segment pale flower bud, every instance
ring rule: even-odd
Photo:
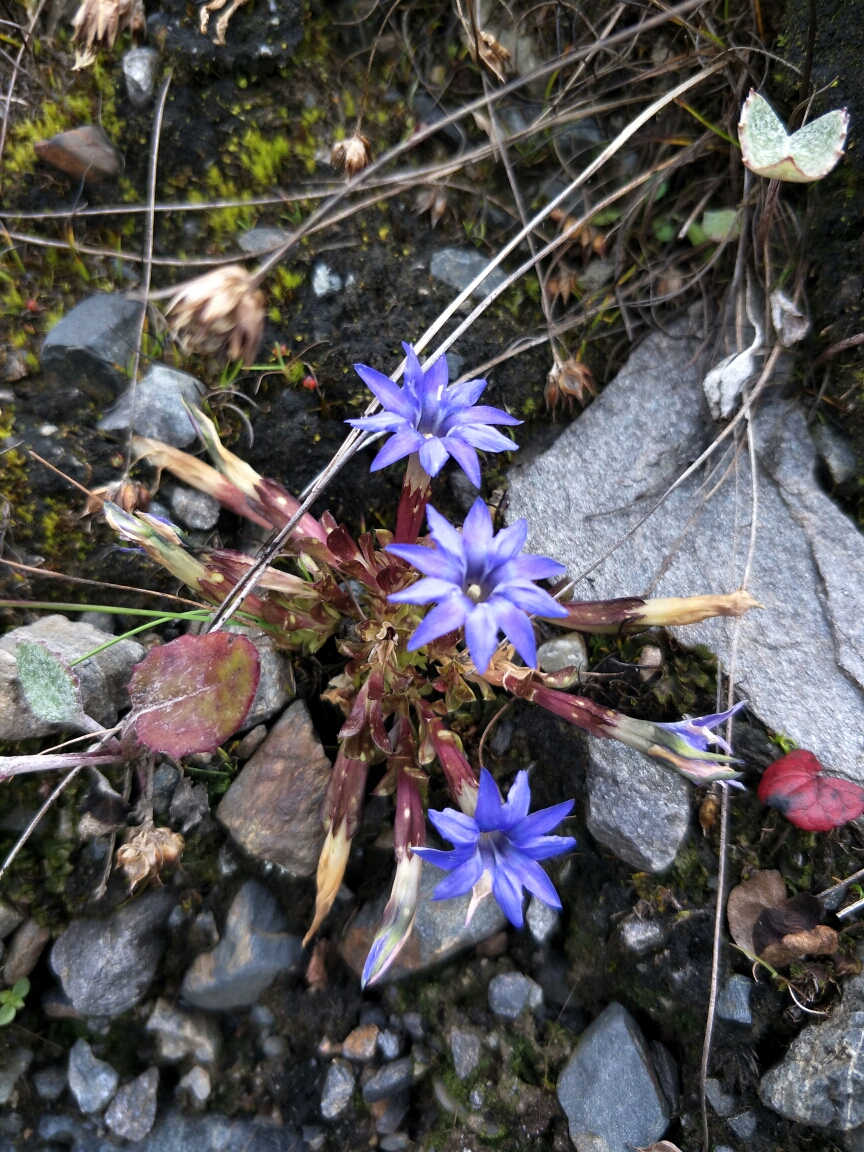
[[[166,312],[171,318],[172,334],[184,350],[216,355],[225,353],[231,361],[241,360],[246,365],[252,364],[263,334],[264,318],[264,296],[256,286],[252,275],[239,265],[229,265],[183,283],[171,298]]]
[[[348,179],[367,167],[371,160],[370,145],[368,139],[356,131],[353,136],[348,139],[339,141],[332,147],[330,163],[335,170],[344,170]]]

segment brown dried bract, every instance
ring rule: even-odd
[[[225,46],[227,27],[233,14],[249,0],[232,0],[228,8],[220,17],[216,25],[216,36],[213,42],[218,46]],[[228,0],[211,0],[200,9],[199,28],[201,34],[207,34],[211,12],[221,10]]]
[[[593,375],[588,366],[573,358],[563,362],[556,360],[548,374],[544,395],[547,408],[552,410],[554,414],[560,401],[565,398],[572,414],[572,402],[575,397],[583,405],[589,395],[596,395]]]
[[[73,70],[77,70],[93,63],[99,48],[113,49],[117,36],[128,30],[135,36],[146,31],[146,19],[142,0],[83,0],[72,21],[73,41],[85,47],[77,52]]]
[[[366,168],[371,161],[371,152],[369,140],[359,132],[355,132],[353,136],[348,139],[338,141],[332,148],[330,160],[331,166],[337,170],[344,170],[347,178],[350,179],[359,172]]]
[[[37,141],[33,147],[39,158],[77,179],[83,178],[87,183],[119,175],[123,166],[123,159],[99,125],[86,125],[59,134],[48,140]]]
[[[162,867],[175,863],[179,860],[184,848],[184,838],[178,833],[172,832],[169,828],[155,827],[151,821],[146,821],[133,838],[118,849],[115,855],[116,866],[124,871],[133,889],[140,883],[152,877],[157,877]]]
[[[183,283],[172,297],[166,310],[170,320],[172,334],[184,351],[227,356],[232,360],[241,360],[245,366],[253,362],[263,334],[264,320],[264,296],[255,284],[252,275],[239,265],[230,265]]]
[[[493,72],[500,82],[504,83],[511,64],[511,54],[490,32],[479,29],[475,21],[467,19],[463,10],[461,0],[456,0],[457,9],[471,56],[476,65],[480,61]],[[473,1],[468,0],[469,5]]]
[[[122,479],[93,489],[87,499],[82,515],[86,516],[101,513],[105,500],[116,504],[130,515],[138,510],[146,512],[150,506],[151,493],[142,483],[128,479]]]
[[[730,893],[727,904],[727,914],[729,929],[735,943],[750,955],[756,955],[753,934],[756,923],[765,908],[776,907],[786,900],[786,888],[781,873],[776,870],[755,871],[749,879],[736,886]]]
[[[437,186],[419,190],[415,202],[415,211],[419,215],[429,211],[433,230],[448,209],[448,201],[445,191]]]

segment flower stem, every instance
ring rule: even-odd
[[[395,543],[416,543],[425,514],[426,505],[429,499],[431,478],[420,463],[418,453],[411,453],[405,474],[397,514],[395,537]]]

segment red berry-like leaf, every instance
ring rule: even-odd
[[[824,775],[822,765],[812,752],[804,750],[795,750],[774,762],[763,774],[758,790],[758,796],[761,801],[780,810],[791,823],[804,830],[825,832],[855,819],[864,813],[864,789],[849,781]]]
[[[245,636],[216,632],[200,636],[188,635],[150,651],[144,660],[134,668],[129,688],[133,707],[132,718],[138,738],[151,749],[178,758],[194,753],[214,751],[242,725],[254,701],[260,677],[260,657],[254,644]]]

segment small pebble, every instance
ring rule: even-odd
[[[250,1019],[260,1028],[271,1028],[275,1023],[275,1017],[271,1010],[264,1005],[258,1004],[253,1006],[250,1012]]]
[[[750,1006],[750,997],[753,986],[753,982],[745,976],[738,974],[733,974],[719,994],[717,1001],[717,1014],[722,1019],[744,1025],[752,1025],[752,1014]]]
[[[383,1100],[374,1103],[369,1107],[375,1119],[376,1134],[383,1136],[390,1135],[398,1130],[408,1110],[410,1103],[410,1093],[406,1090]]]
[[[533,939],[537,944],[541,945],[547,942],[557,929],[560,920],[559,913],[549,905],[533,896],[532,896],[526,916],[527,923]]]
[[[410,1146],[410,1141],[408,1137],[405,1133],[395,1133],[388,1136],[382,1137],[379,1143],[382,1152],[405,1152]]]
[[[374,1059],[380,1034],[378,1025],[374,1023],[367,1023],[353,1030],[346,1038],[342,1046],[342,1052],[344,1057],[358,1063],[367,1063]]]
[[[406,1057],[388,1064],[377,1071],[363,1087],[363,1099],[367,1104],[384,1099],[407,1088],[412,1084],[414,1077],[414,1063],[410,1057]]]
[[[312,1152],[322,1152],[326,1143],[326,1133],[320,1128],[313,1126],[304,1126],[302,1129],[302,1138],[305,1146]]]
[[[478,1111],[482,1109],[484,1101],[482,1090],[478,1088],[474,1088],[469,1096],[469,1102],[473,1110]]]
[[[195,1065],[192,1069],[183,1076],[177,1086],[177,1092],[186,1091],[196,1103],[203,1104],[209,1097],[211,1093],[211,1081],[208,1071],[199,1065]]]
[[[537,659],[540,667],[544,672],[551,673],[570,667],[580,670],[586,668],[588,663],[588,656],[586,643],[580,632],[574,632],[567,635],[561,636],[542,644],[537,651]]]
[[[480,1060],[481,1046],[480,1038],[475,1033],[456,1028],[451,1030],[451,1052],[457,1077],[461,1080],[465,1080],[472,1074],[479,1064]]]
[[[544,999],[542,988],[534,981],[520,973],[504,973],[493,978],[490,982],[488,990],[488,1001],[491,1011],[496,1015],[515,1020],[525,1010],[535,1011],[543,1007]]]
[[[386,1061],[391,1061],[396,1059],[401,1055],[403,1044],[402,1033],[389,1028],[379,1034],[377,1040],[378,1049],[382,1057]]]
[[[262,1050],[266,1058],[271,1059],[283,1058],[287,1054],[288,1046],[286,1039],[282,1036],[274,1035],[265,1037],[262,1043]]]
[[[68,1065],[68,1080],[70,1089],[81,1111],[87,1114],[100,1112],[112,1098],[117,1090],[119,1076],[110,1064],[95,1057],[89,1044],[84,1039],[78,1039],[70,1050]]]
[[[235,751],[238,761],[246,761],[251,757],[266,737],[268,733],[267,727],[262,723],[255,727],[242,738]]]
[[[630,951],[640,955],[663,944],[666,936],[661,925],[655,921],[644,920],[634,914],[626,918],[621,927],[621,942]]]
[[[343,1113],[349,1105],[353,1094],[355,1083],[354,1074],[350,1064],[345,1060],[336,1059],[329,1066],[321,1101],[321,1113],[325,1120],[334,1120]]]
[[[421,1015],[416,1012],[409,1012],[402,1015],[402,1023],[405,1029],[412,1038],[417,1041],[423,1041],[425,1032]]]
[[[33,1052],[20,1046],[5,1052],[0,1060],[0,1105],[7,1104],[20,1077],[26,1073],[33,1059]]]
[[[67,1077],[66,1068],[61,1064],[55,1064],[41,1069],[34,1073],[31,1078],[37,1093],[42,1099],[53,1101],[61,1096],[67,1085]]]
[[[738,1099],[734,1094],[725,1092],[717,1078],[708,1078],[705,1082],[705,1094],[708,1101],[717,1115],[724,1118],[730,1117],[738,1105]]]
[[[313,268],[312,281],[313,294],[319,299],[340,292],[343,285],[342,278],[331,270],[327,264],[320,262]]]
[[[171,507],[172,511],[181,524],[190,529],[199,530],[208,530],[214,527],[218,521],[221,509],[219,502],[206,493],[184,487],[176,486],[171,493]]]
[[[731,1117],[726,1121],[729,1127],[741,1140],[750,1140],[755,1135],[758,1121],[755,1111],[746,1111],[735,1116]]]
[[[105,1115],[105,1123],[116,1135],[132,1141],[140,1141],[149,1133],[155,1121],[159,1073],[155,1067],[151,1067],[131,1082],[120,1088],[111,1103]]]

